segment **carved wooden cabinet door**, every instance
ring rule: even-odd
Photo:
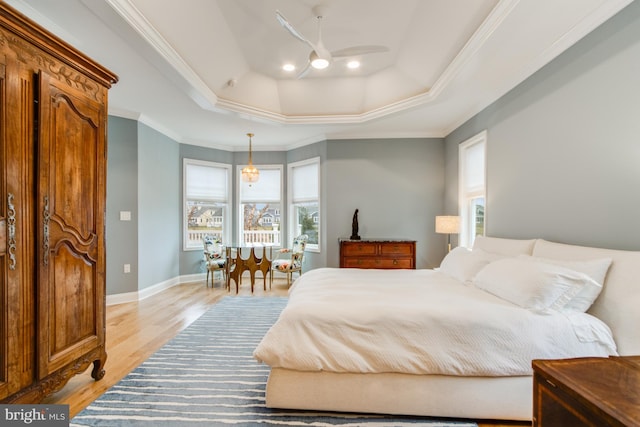
[[[39,81],[39,122],[37,176],[37,252],[39,256],[37,268],[38,276],[38,375],[41,379],[74,361],[78,365],[94,363],[93,378],[102,378],[106,354],[104,347],[105,325],[104,296],[105,284],[104,219],[106,188],[106,88],[87,80],[65,80],[64,76],[52,76],[41,71]]]
[[[34,267],[32,252],[34,238],[32,201],[33,197],[33,128],[20,126],[25,123],[31,123],[33,116],[33,95],[34,87],[32,73],[15,59],[11,52],[5,50],[0,53],[0,314],[0,339],[3,344],[0,354],[0,399],[10,395],[30,384],[34,377],[35,338]]]

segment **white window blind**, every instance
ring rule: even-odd
[[[192,164],[186,164],[186,197],[190,199],[213,200],[224,201],[228,198],[227,194],[228,190],[228,173],[226,168],[222,168]]]
[[[319,199],[318,190],[318,163],[314,162],[309,164],[293,167],[291,180],[292,186],[292,202],[297,203]]]
[[[469,193],[483,190],[485,177],[485,148],[484,143],[480,142],[469,146],[469,147],[464,150],[465,182],[464,180],[465,192]]]

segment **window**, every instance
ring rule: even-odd
[[[484,131],[459,145],[459,197],[461,222],[460,223],[460,246],[472,247],[476,236],[485,234],[486,174],[486,131]]]
[[[191,159],[183,159],[184,209],[184,230],[183,246],[184,250],[203,250],[202,236],[209,234],[219,238],[224,242],[228,242],[230,236],[230,219],[231,169],[230,165],[221,164]]]
[[[282,165],[257,167],[260,173],[259,180],[254,183],[248,183],[241,180],[241,172],[242,166],[238,166],[239,196],[239,236],[238,243],[243,246],[281,246],[281,231],[282,179]]]
[[[289,164],[288,171],[289,183],[288,187],[289,191],[290,233],[290,239],[302,234],[307,234],[309,237],[306,248],[309,250],[314,250],[319,251],[320,197],[319,185],[320,179],[320,158],[314,158],[307,160]]]

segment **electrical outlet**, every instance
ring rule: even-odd
[[[124,273],[130,273],[131,269],[131,268],[130,264],[124,264]]]

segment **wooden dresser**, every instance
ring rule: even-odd
[[[410,269],[416,269],[416,241],[410,240],[384,239],[364,239],[360,240],[340,239],[340,268],[347,268]]]
[[[558,360],[534,360],[532,365],[534,372],[534,393],[533,426],[544,427],[619,426],[640,426],[640,356],[629,357],[585,358]]]

